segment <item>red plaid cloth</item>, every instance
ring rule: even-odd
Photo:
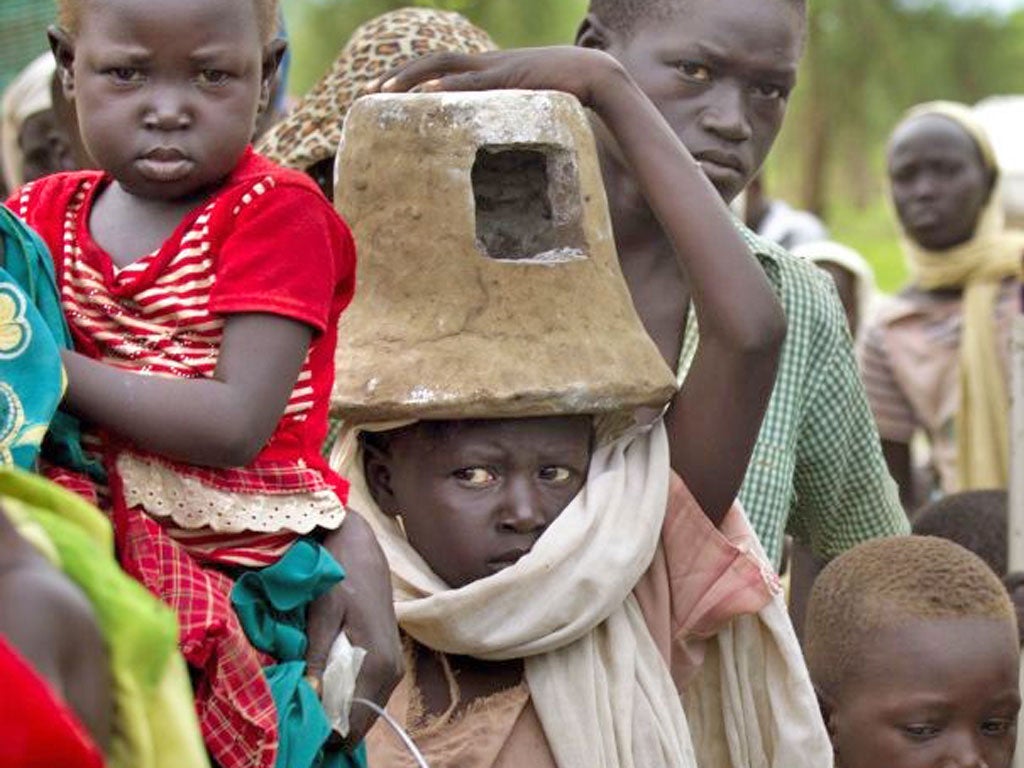
[[[274,768],[278,743],[278,716],[262,667],[271,661],[252,647],[247,639],[230,602],[231,579],[217,571],[204,569],[152,519],[138,508],[127,509],[120,500],[120,493],[115,493],[114,525],[120,561],[125,570],[176,611],[180,626],[180,647],[188,663],[201,672],[196,684],[196,705],[203,737],[209,752],[222,768]]]

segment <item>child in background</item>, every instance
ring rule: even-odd
[[[981,557],[1003,581],[1009,591],[1017,613],[1018,627],[1021,631],[1020,642],[1024,648],[1024,571],[1009,571],[1008,513],[1009,505],[1008,492],[997,490],[963,492],[947,496],[919,510],[914,516],[913,527],[914,534],[940,537],[956,543]]]
[[[266,107],[284,44],[274,39],[276,2],[248,0],[65,0],[51,38],[64,91],[74,99],[84,144],[102,170],[52,176],[14,192],[9,204],[42,235],[54,257],[62,305],[77,351],[62,353],[68,379],[66,407],[95,430],[93,446],[104,458],[110,478],[109,499],[122,566],[177,611],[182,650],[196,671],[198,710],[208,750],[224,766],[272,766],[284,734],[258,654],[248,642],[230,604],[231,574],[279,562],[303,535],[340,529],[348,485],[319,457],[332,381],[337,319],[352,295],[355,253],[348,230],[307,177],[275,167],[248,147],[257,116]]]
[[[1008,493],[1001,490],[966,491],[947,496],[922,508],[916,512],[912,521],[913,533],[917,535],[939,537],[956,543],[972,552],[985,561],[997,576],[1004,579],[1008,570]]]
[[[860,545],[829,564],[815,583],[808,609],[805,642],[807,661],[832,741],[837,768],[928,768],[947,765],[1009,768],[1014,753],[1017,718],[1021,703],[1018,687],[1019,650],[1014,609],[1000,580],[980,558],[951,542],[936,538],[913,536],[877,540]]]

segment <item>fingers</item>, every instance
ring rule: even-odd
[[[450,52],[445,52],[426,56],[392,70],[378,81],[376,90],[387,93],[397,93],[406,92],[449,76],[477,69],[482,66],[485,60],[485,55],[473,56]],[[437,88],[432,86],[432,90]]]
[[[344,629],[352,645],[365,649],[367,654],[356,682],[355,695],[385,706],[404,671],[402,649],[393,607],[389,568],[385,557],[371,529],[357,513],[350,512],[342,527],[325,539],[324,545],[346,569],[347,578],[314,604],[309,617],[310,648],[306,659],[311,665],[310,671],[322,676],[330,648],[339,631]],[[376,714],[364,706],[354,706],[350,715],[350,733],[343,743],[352,748],[362,739],[376,720]],[[325,633],[313,638],[314,630]]]

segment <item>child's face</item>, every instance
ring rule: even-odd
[[[252,137],[257,112],[265,103],[276,62],[275,51],[262,46],[253,0],[89,0],[83,11],[76,37],[68,39],[64,56],[58,44],[58,61],[67,66],[66,89],[75,100],[83,140],[91,156],[130,193],[150,199],[179,200],[203,194],[229,174]]]
[[[829,728],[836,751],[838,768],[1009,768],[1014,751],[1017,716],[1021,701],[1018,689],[1019,651],[1013,625],[1007,621],[966,618],[937,620],[916,620],[878,632],[844,680],[838,701],[828,714]]]
[[[493,574],[509,566],[530,551],[548,525],[568,506],[585,482],[591,454],[591,419],[587,417],[555,417],[547,418],[460,421],[446,424],[444,429],[422,424],[400,431],[390,440],[385,454],[368,448],[365,473],[371,490],[382,511],[391,516],[400,516],[410,544],[448,585],[457,588]]]
[[[770,0],[755,3],[748,0],[688,0],[671,19],[642,24],[631,34],[611,41],[606,50],[618,59],[665,117],[727,203],[741,191],[764,161],[781,127],[789,93],[794,84],[801,51],[804,19],[790,0]]]
[[[925,248],[938,251],[960,244],[971,238],[992,189],[992,178],[984,167],[978,150],[970,136],[951,120],[936,116],[924,116],[906,123],[894,135],[889,157],[889,172],[894,203],[901,221],[909,236]]]

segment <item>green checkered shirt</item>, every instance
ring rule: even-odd
[[[859,376],[842,308],[829,277],[813,265],[799,259],[741,226],[741,232],[778,294],[789,323],[774,390],[739,498],[767,553],[778,567],[785,532],[808,545],[820,557],[828,560],[866,539],[909,533],[909,525],[882,456],[877,432]],[[696,318],[691,305],[681,356],[680,377],[685,376],[696,352],[698,337]]]

